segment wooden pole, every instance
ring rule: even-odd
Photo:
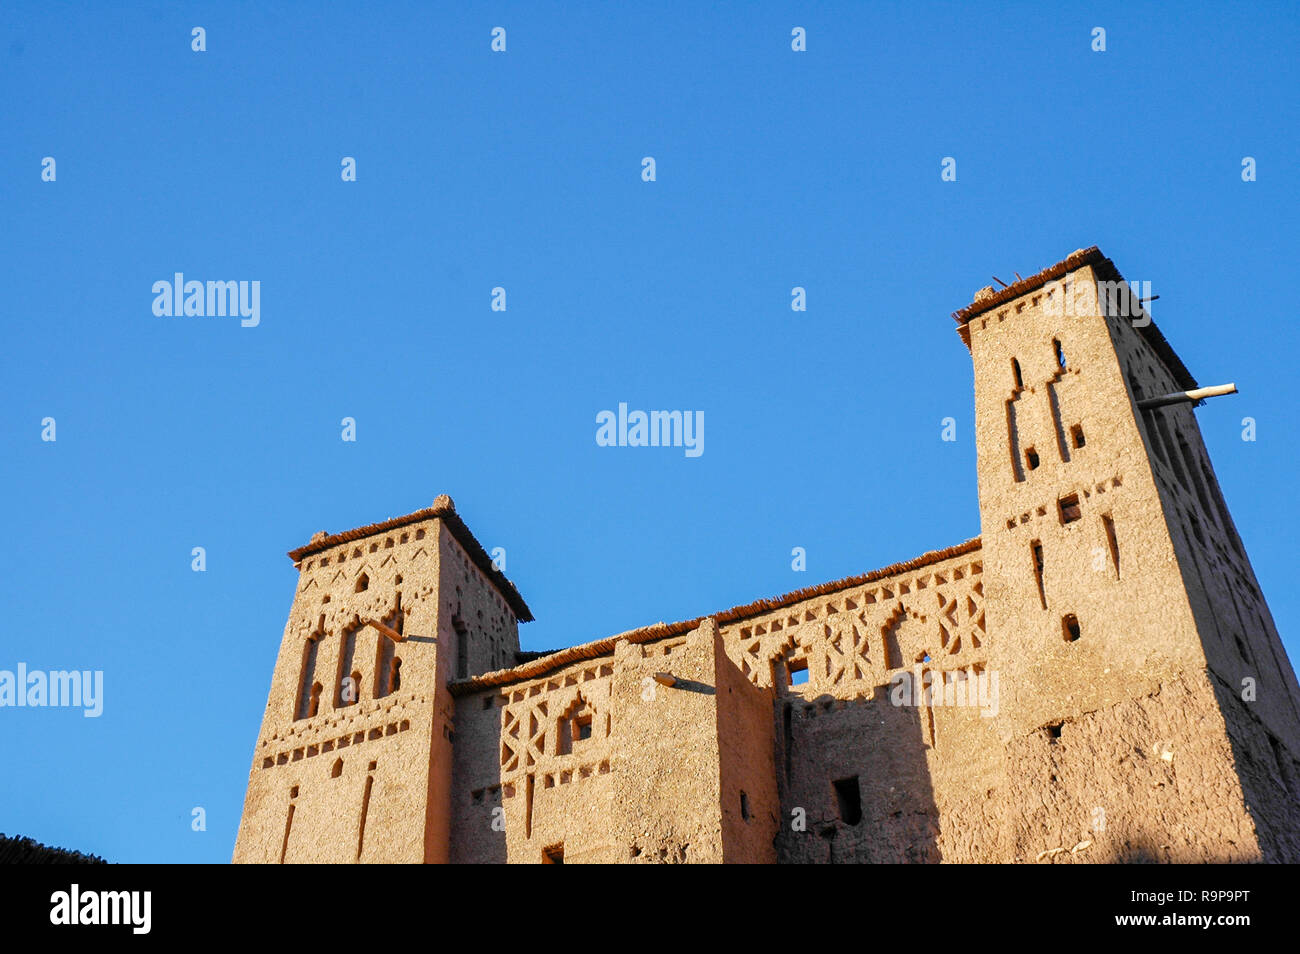
[[[1234,382],[1222,385],[1205,387],[1187,391],[1170,393],[1162,396],[1150,398],[1140,401],[1138,405],[1140,409],[1145,410],[1168,405],[1185,402],[1198,402],[1206,398],[1237,393],[1237,388]]]
[[[383,635],[398,643],[404,642],[406,637],[380,622],[372,619],[365,619],[364,623],[375,628]]]

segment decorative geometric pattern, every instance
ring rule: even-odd
[[[809,683],[814,692],[835,691],[847,686],[872,687],[888,682],[889,672],[921,664],[927,668],[957,668],[984,662],[987,633],[983,603],[982,564],[977,560],[929,569],[917,575],[895,578],[829,597],[813,597],[772,614],[722,628],[730,657],[750,681],[761,686],[771,685],[775,665],[808,663]]]

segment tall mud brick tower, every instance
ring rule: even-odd
[[[651,626],[550,653],[520,653],[516,625],[532,617],[513,585],[498,571],[445,496],[424,511],[333,536],[322,534],[289,555],[301,573],[257,741],[234,859],[238,862],[927,862],[1300,861],[1300,691],[1211,467],[1193,410],[1196,383],[1108,260],[1093,247],[1000,291],[984,289],[955,318],[974,365],[981,536],[892,566],[686,621]]]
[[[449,857],[455,704],[447,684],[475,673],[514,665],[519,651],[517,623],[533,618],[514,587],[501,575],[455,512],[450,498],[441,495],[428,510],[332,536],[321,533],[290,555],[301,574],[278,656],[256,750],[234,856],[235,862],[445,862]]]
[[[1023,858],[1091,839],[1094,857],[1187,861],[1299,860],[1300,690],[1216,480],[1190,400],[1143,410],[1143,401],[1198,386],[1109,260],[1094,247],[997,293],[987,289],[955,316],[974,362],[979,491],[987,614],[991,635],[990,666],[1001,673],[1001,711],[996,721],[1005,756],[1005,789],[993,793],[1002,814],[999,858]]]

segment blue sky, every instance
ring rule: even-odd
[[[507,569],[538,617],[520,630],[525,649],[558,648],[656,621],[685,618],[909,558],[978,535],[970,360],[949,316],[995,275],[1027,274],[1095,243],[1131,278],[1153,282],[1157,323],[1201,383],[1237,382],[1242,392],[1197,411],[1216,472],[1293,661],[1300,657],[1300,598],[1293,584],[1296,329],[1297,245],[1297,13],[1294,5],[1111,4],[1057,11],[1034,4],[332,4],[19,4],[0,12],[3,467],[7,609],[0,668],[104,670],[105,711],[0,710],[0,830],[125,861],[228,861],[269,679],[297,576],[285,554],[321,528],[334,532],[422,508],[445,491],[485,547],[506,547]],[[597,447],[594,415],[618,405],[705,411],[705,453]],[[153,316],[151,284],[180,271],[190,278],[260,280],[261,323]],[[341,157],[357,158],[357,182],[340,181]],[[957,158],[958,181],[940,182],[942,157]],[[507,28],[507,53],[488,49],[494,26]],[[939,440],[944,416],[957,418],[958,442]],[[1258,420],[1258,441],[1240,440],[1242,416]],[[1258,182],[1241,181],[1242,157],[1257,158]],[[790,311],[794,285],[807,288],[808,311]],[[489,310],[492,287],[507,288],[507,311]],[[641,157],[656,157],[657,182],[641,181]],[[807,29],[807,52],[790,50],[792,27]],[[207,572],[191,572],[193,546],[206,547]],[[807,572],[791,571],[793,546],[807,548]],[[356,418],[357,442],[340,440],[342,417]],[[207,52],[191,51],[192,27],[205,27]],[[42,418],[56,418],[57,442],[41,441]],[[1107,29],[1107,51],[1091,50],[1092,27]],[[40,181],[44,156],[56,158],[57,181]],[[191,831],[193,807],[206,809],[207,831]]]

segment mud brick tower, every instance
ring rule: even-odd
[[[235,862],[444,862],[449,857],[455,703],[447,684],[472,674],[513,665],[519,652],[517,622],[532,620],[527,606],[456,515],[450,498],[440,496],[431,508],[397,519],[332,536],[317,534],[308,545],[289,554],[302,572],[275,668],[234,855]]]
[[[974,364],[981,537],[892,566],[691,620],[640,629],[550,653],[520,653],[516,626],[532,617],[514,586],[499,572],[444,496],[426,510],[333,536],[322,534],[289,555],[301,572],[254,753],[235,862],[923,862],[1300,861],[1300,689],[1219,488],[1189,400],[1151,401],[1198,386],[1106,257],[1092,247],[998,292],[988,287],[954,316]]]

